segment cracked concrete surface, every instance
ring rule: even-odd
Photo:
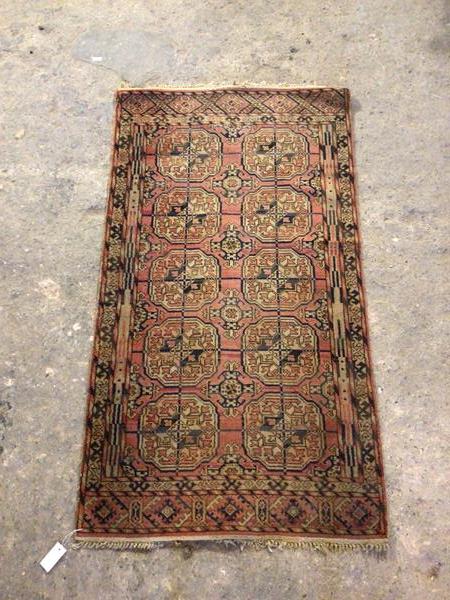
[[[355,599],[409,600],[450,597],[448,465],[449,419],[449,354],[448,139],[450,15],[447,3],[440,0],[337,2],[238,0],[232,2],[164,0],[123,2],[117,0],[3,1],[0,37],[2,129],[0,178],[1,272],[0,443],[1,447],[0,597],[10,600],[79,598],[232,599],[338,600]],[[348,86],[353,95],[358,181],[370,326],[382,429],[391,524],[391,547],[385,559],[355,553],[328,556],[306,551],[238,552],[211,545],[165,548],[149,554],[82,550],[70,552],[49,576],[37,564],[52,544],[73,528],[85,405],[85,389],[94,313],[110,149],[113,91],[121,85],[221,85],[247,83]]]

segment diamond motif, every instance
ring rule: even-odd
[[[183,114],[188,114],[194,112],[202,106],[202,102],[199,101],[197,97],[183,93],[176,96],[176,98],[168,105],[177,112]]]
[[[172,504],[168,501],[160,511],[160,515],[163,517],[166,522],[170,522],[173,518],[176,513],[176,512]]]
[[[275,112],[281,112],[279,113],[289,112],[298,105],[297,103],[286,95],[275,94],[268,99],[268,100],[263,103],[270,108]]]
[[[246,100],[237,94],[231,93],[224,93],[215,103],[226,112],[229,113],[239,113],[250,104]]]

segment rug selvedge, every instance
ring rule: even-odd
[[[264,544],[333,547],[382,547],[387,534],[384,489],[360,267],[347,90],[321,88],[289,90],[207,90],[203,91],[123,90],[117,96],[113,159],[98,313],[90,382],[86,437],[77,528],[78,541],[123,546],[141,541],[222,538],[246,541],[246,536],[264,537]]]

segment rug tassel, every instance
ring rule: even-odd
[[[312,550],[324,553],[336,553],[357,550],[382,555],[387,551],[388,545],[387,540],[371,540],[354,542],[348,541],[307,540],[295,541],[273,540],[268,539],[262,540],[209,540],[205,539],[204,542],[224,545],[226,547],[237,548],[241,551],[248,549],[273,551],[278,550]],[[149,551],[168,546],[171,542],[131,541],[123,541],[117,540],[111,541],[89,540],[78,540],[71,545],[75,549],[89,548],[94,549],[104,549],[138,551]],[[191,546],[199,543],[199,540],[182,542],[178,541],[174,544],[179,547],[185,543]]]

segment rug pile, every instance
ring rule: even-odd
[[[77,528],[80,542],[120,547],[145,547],[162,540],[217,540],[330,548],[382,548],[386,539],[385,498],[361,278],[350,134],[349,95],[346,89],[120,90],[117,95],[113,157],[97,322],[89,390],[87,426]]]

